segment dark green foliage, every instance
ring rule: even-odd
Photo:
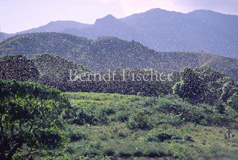
[[[32,81],[36,81],[39,77],[39,72],[37,68],[31,59],[26,58],[25,56],[19,55],[14,56],[10,55],[6,55],[8,56],[0,57],[0,79],[15,79],[21,81],[27,81],[31,80]]]
[[[213,82],[217,81],[217,80],[225,77],[225,75],[217,71],[216,71],[210,67],[208,66],[201,66],[203,67],[195,68],[194,72],[195,72],[206,82],[204,83]]]
[[[221,103],[217,102],[219,103],[215,103],[214,107],[215,105],[215,109],[218,113],[223,114],[224,114],[226,110],[225,106]]]
[[[113,149],[109,148],[107,148],[103,150],[103,154],[107,156],[114,156],[115,153]]]
[[[76,132],[74,131],[70,131],[70,141],[73,142],[79,141],[82,140],[87,139],[87,136],[85,134]]]
[[[64,144],[65,139],[65,135],[59,132],[63,127],[63,122],[59,117],[69,104],[67,98],[61,95],[59,90],[54,89],[50,89],[44,86],[38,84],[27,82],[23,83],[15,81],[4,81],[0,80],[0,134],[0,159],[12,159],[13,155],[17,152],[21,150],[24,145],[25,149],[32,151],[33,150],[37,151],[39,149],[50,149],[59,147]]]
[[[220,98],[221,102],[222,102],[226,103],[229,98],[236,92],[238,91],[238,88],[233,85],[235,85],[233,81],[229,81],[225,83],[224,84],[222,88],[222,95],[221,93]]]
[[[94,110],[85,109],[84,108],[80,109],[76,114],[76,118],[75,116],[73,123],[80,125],[89,124],[96,124],[98,120],[97,120],[94,112],[92,111]]]
[[[173,92],[178,95],[182,98],[187,100],[192,103],[205,103],[210,105],[214,105],[216,103],[214,102],[222,103],[226,103],[229,98],[233,94],[238,91],[238,88],[237,83],[234,82],[232,78],[226,76],[219,72],[218,72],[207,66],[202,66],[204,67],[197,68],[193,70],[190,68],[186,68],[183,70],[177,73],[173,73],[172,77],[178,77],[174,79],[176,79],[180,78],[180,81],[176,82],[173,88]]]
[[[120,151],[118,154],[119,157],[124,157],[122,158],[130,157],[133,155],[128,151]]]
[[[238,112],[238,92],[235,93],[230,97],[228,101],[228,105],[230,105],[234,110]]]
[[[173,93],[178,95],[182,98],[184,99],[186,98],[192,101],[198,101],[202,100],[204,95],[203,95],[205,88],[205,83],[202,78],[197,75],[192,69],[193,68],[184,68],[181,72],[181,80],[174,85],[173,89]]]
[[[108,116],[112,114],[115,114],[115,111],[113,109],[107,108],[103,108],[105,107],[100,108],[100,110],[95,110],[95,107],[91,107],[93,108],[81,108],[76,110],[71,113],[72,116],[67,117],[68,119],[72,119],[73,117],[73,121],[72,122],[78,125],[91,124],[91,125],[102,124],[107,124],[109,123],[109,119]],[[69,114],[68,112],[67,114]]]

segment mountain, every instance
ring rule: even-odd
[[[192,12],[187,14],[183,14],[175,12],[170,12],[158,9],[154,9],[147,12],[140,14],[133,15],[126,18],[122,19],[122,21],[136,28],[143,30],[153,37],[153,41],[146,44],[146,42],[141,42],[141,43],[159,51],[198,51],[198,52],[202,51],[219,55],[231,57],[238,57],[237,50],[238,52],[238,46],[235,44],[238,44],[238,16],[220,14],[212,11],[200,10]]]
[[[65,30],[64,32],[70,34],[72,34],[83,37],[86,37],[90,39],[96,39],[100,37],[107,36],[117,37],[121,39],[133,39],[133,37],[140,37],[140,39],[141,41],[144,37],[145,39],[147,37],[144,35],[138,30],[131,26],[124,23],[120,20],[111,15],[107,15],[106,17],[99,19],[97,19],[94,25],[90,27],[82,29],[83,30],[74,29],[76,28],[70,29],[70,28]]]
[[[118,19],[111,15],[96,20],[96,22],[92,25],[71,21],[61,21],[51,22],[47,25],[21,32],[17,33],[18,34],[24,33],[47,32],[55,32],[66,33],[95,40],[101,37],[110,36],[120,38],[120,39],[129,41],[134,40],[156,51],[163,52],[172,52],[176,51],[185,52],[203,52],[233,58],[238,58],[238,16],[232,15],[227,15],[207,10],[198,10],[185,14],[177,12],[172,12],[160,9],[152,9],[146,12],[135,14],[124,18]],[[1,34],[0,36],[0,42],[1,40]]]
[[[110,36],[117,37],[124,40],[134,40],[144,45],[157,51],[169,52],[173,51],[194,52],[205,52],[228,57],[238,58],[238,16],[223,14],[205,10],[199,10],[186,14],[158,9],[153,9],[144,13],[136,14],[120,19],[117,19],[110,15],[100,19],[96,20],[95,24],[87,28],[81,30],[73,29],[68,29],[64,32],[92,39],[96,39],[103,36]]]
[[[59,33],[33,33],[29,34],[23,34],[12,37],[0,43],[0,55],[13,54],[22,54],[29,57],[32,57],[40,53],[48,53],[66,58],[67,59],[83,65],[87,66],[94,71],[104,71],[119,68],[138,68],[136,69],[152,68],[161,72],[165,72],[170,73],[175,70],[181,70],[184,66],[189,66],[193,68],[205,65],[209,66],[217,70],[222,72],[238,81],[238,59],[228,58],[205,53],[191,52],[157,52],[142,45],[134,41],[126,41],[111,37],[103,37],[96,40],[90,40],[71,35]]]
[[[45,32],[63,32],[67,29],[73,29],[71,28],[79,30],[86,28],[90,26],[89,24],[85,24],[73,21],[54,21],[52,22],[51,22],[43,26],[41,26],[37,28],[35,28],[21,32],[18,33],[20,34],[24,33],[28,33]]]

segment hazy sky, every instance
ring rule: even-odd
[[[51,21],[62,20],[72,20],[85,23],[93,24],[97,18],[105,17],[107,14],[111,14],[118,18],[125,17],[134,13],[138,13],[146,11],[152,8],[158,8],[165,9],[171,11],[175,11],[182,12],[186,13],[198,9],[207,9],[223,13],[230,14],[238,15],[238,0],[0,0],[0,27],[2,32],[13,33],[44,25]]]

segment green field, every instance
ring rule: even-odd
[[[68,132],[70,137],[70,142],[61,149],[54,150],[36,157],[38,159],[200,159],[212,159],[216,160],[221,159],[225,159],[234,160],[238,159],[238,140],[237,131],[233,131],[234,137],[229,139],[225,139],[226,128],[218,127],[213,123],[215,120],[213,116],[216,113],[210,113],[215,109],[207,105],[194,106],[186,102],[175,96],[169,95],[162,98],[133,96],[116,94],[88,93],[64,93],[70,100],[72,108],[67,112],[65,117],[69,122],[66,127],[66,132]]]

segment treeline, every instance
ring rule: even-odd
[[[110,93],[130,94],[148,96],[160,96],[174,93],[178,95],[183,99],[187,99],[194,103],[207,103],[212,105],[216,102],[226,103],[229,98],[236,92],[238,91],[238,85],[233,79],[207,66],[200,67],[195,69],[189,68],[185,68],[180,71],[175,71],[171,74],[159,73],[157,71],[149,69],[117,69],[107,72],[94,73],[89,68],[74,63],[57,56],[53,56],[49,54],[36,55],[33,59],[29,59],[21,55],[11,56],[5,56],[0,59],[0,79],[15,79],[21,81],[34,81],[48,86],[53,88],[57,88],[62,91],[75,92],[87,92]],[[85,78],[80,80],[79,76]],[[77,71],[77,74],[73,73]]]
[[[165,94],[172,93],[172,90],[168,81],[165,76],[161,78],[158,72],[149,70],[129,69],[117,69],[110,72],[110,74],[116,74],[116,76],[109,79],[107,78],[108,72],[95,73],[86,67],[74,63],[59,57],[56,57],[48,54],[36,55],[33,59],[28,59],[22,55],[10,56],[2,56],[0,66],[5,69],[0,71],[1,79],[15,79],[21,81],[32,81],[40,83],[51,87],[60,89],[61,91],[78,92],[89,92],[110,93],[133,94],[138,94],[150,96],[156,96],[161,94]],[[90,77],[90,81],[81,81],[78,79],[74,81],[70,81],[70,70],[78,72],[78,75],[85,73],[87,73],[88,76],[96,74],[96,77]],[[147,80],[149,77],[149,81],[145,81],[141,78],[146,75]],[[100,80],[100,76],[105,77],[105,79]],[[158,74],[157,81],[155,75]],[[23,67],[27,65],[32,67]],[[11,65],[13,64],[19,64],[17,65]],[[30,69],[34,67],[34,70]],[[151,77],[154,76],[151,81]],[[158,80],[163,79],[162,81]],[[1,76],[6,75],[8,76]]]

